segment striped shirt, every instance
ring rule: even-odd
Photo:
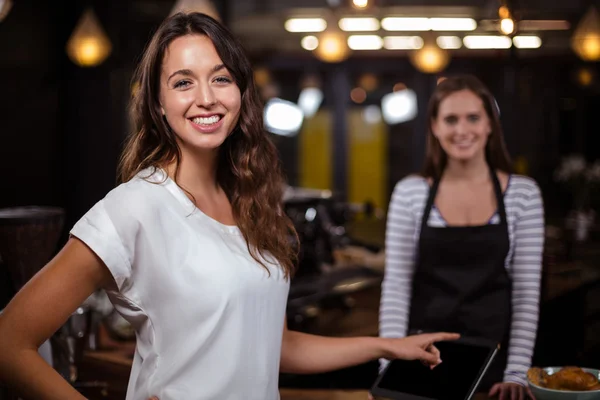
[[[544,208],[539,188],[533,179],[517,175],[510,175],[504,197],[510,241],[510,247],[505,261],[505,265],[512,281],[512,319],[507,364],[504,375],[504,381],[526,385],[526,372],[530,366],[536,337],[538,321],[543,247],[544,243]],[[412,285],[412,278],[415,267],[416,252],[423,214],[429,192],[429,184],[425,178],[417,176],[410,176],[398,182],[393,192],[388,212],[386,231],[386,261],[385,276],[382,286],[382,294],[380,312],[380,336],[385,337],[404,337],[407,332]],[[447,224],[437,209],[432,207],[428,221],[428,226],[443,227]],[[500,224],[500,218],[497,212],[490,220],[490,224]],[[387,362],[382,359],[382,366]]]

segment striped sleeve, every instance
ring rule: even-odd
[[[406,337],[407,331],[416,245],[415,241],[416,217],[411,208],[411,198],[416,192],[420,192],[419,184],[419,178],[409,177],[399,182],[394,189],[388,210],[385,245],[386,252],[385,267],[385,274],[382,286],[379,320],[380,326],[380,336],[390,338]],[[381,367],[386,366],[386,361],[381,359]]]
[[[544,242],[544,210],[542,198],[537,184],[532,180],[525,178],[514,187],[516,215],[514,227],[514,252],[510,268],[512,275],[512,320],[508,353],[508,360],[504,376],[504,382],[513,382],[526,385],[526,373],[531,364],[537,330],[539,314],[542,261],[542,257]]]

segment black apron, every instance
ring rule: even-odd
[[[493,384],[503,382],[503,375],[507,360],[507,348],[511,323],[511,282],[505,267],[505,262],[510,246],[506,214],[501,187],[497,175],[490,169],[501,223],[478,226],[466,226],[430,227],[427,223],[435,199],[440,179],[434,180],[422,217],[417,263],[413,279],[412,298],[410,310],[409,333],[439,331],[458,332],[465,336],[486,338],[501,344],[501,349],[479,386],[479,390],[489,390]]]

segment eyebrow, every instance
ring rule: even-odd
[[[180,69],[182,70],[178,70],[173,73],[168,77],[167,82],[169,82],[173,77],[177,75],[190,76],[194,76],[194,73],[189,69]],[[221,70],[226,68],[224,64],[217,64],[211,69],[211,73],[215,73]]]

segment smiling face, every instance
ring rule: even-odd
[[[239,118],[241,105],[241,93],[231,74],[224,65],[211,40],[205,35],[192,34],[180,37],[171,42],[164,55],[160,80],[160,105],[168,123],[175,134],[182,150],[189,150],[194,152],[218,149],[236,126]]]
[[[450,94],[440,102],[437,117],[430,122],[433,133],[450,160],[466,162],[479,157],[485,158],[485,147],[491,131],[490,120],[485,110],[483,102],[480,97],[468,89],[464,89]]]

